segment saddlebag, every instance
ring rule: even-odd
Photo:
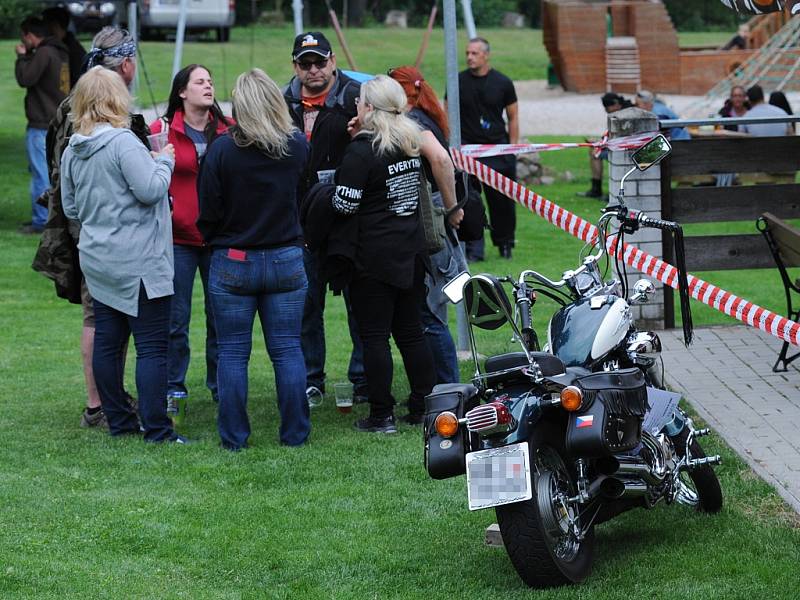
[[[640,442],[643,419],[649,407],[644,376],[638,368],[617,371],[593,373],[579,378],[574,382],[584,393],[584,406],[581,410],[569,414],[566,442],[567,451],[574,457],[598,457],[630,450],[636,447]]]
[[[434,421],[439,414],[446,411],[453,412],[458,419],[462,419],[467,411],[478,403],[478,391],[472,384],[437,384],[425,399],[424,440],[424,456],[425,466],[430,476],[435,479],[443,479],[466,473],[465,456],[469,448],[469,433],[465,427],[460,427],[458,433],[453,438],[443,438],[434,430]]]

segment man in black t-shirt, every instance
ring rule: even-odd
[[[517,143],[519,139],[518,104],[513,82],[507,77],[489,66],[490,48],[488,41],[482,38],[475,38],[469,41],[466,52],[467,69],[459,74],[461,138],[463,144],[498,144]],[[501,257],[510,259],[514,243],[516,219],[514,201],[484,184],[483,189],[488,206],[492,242],[498,247]],[[491,168],[512,179],[516,178],[516,158],[513,154],[479,159]],[[483,260],[483,241],[467,242],[467,257],[471,260]],[[503,115],[505,110],[507,126]]]

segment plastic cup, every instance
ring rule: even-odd
[[[335,399],[337,410],[342,413],[349,413],[352,411],[353,403],[353,385],[350,383],[336,383],[334,386]]]
[[[150,145],[152,150],[156,152],[160,152],[168,143],[168,130],[164,130],[164,131],[154,134],[146,136]]]
[[[308,404],[310,408],[315,408],[319,406],[323,403],[324,397],[323,393],[319,389],[315,387],[309,387],[306,391],[306,395]]]

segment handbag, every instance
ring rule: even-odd
[[[480,191],[480,184],[476,178],[470,176],[462,171],[456,170],[456,191],[459,207],[463,209],[464,215],[458,230],[458,237],[460,241],[469,242],[483,239],[484,231],[487,227],[488,223]]]
[[[430,185],[425,176],[423,171],[419,171],[419,196],[420,218],[422,222],[425,238],[426,248],[429,254],[434,254],[442,250],[447,242],[447,235],[445,223],[445,209],[433,203]]]

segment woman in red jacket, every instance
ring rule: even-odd
[[[206,323],[206,383],[214,399],[217,400],[217,354],[216,333],[207,289],[211,253],[195,225],[198,215],[197,181],[200,164],[208,146],[214,139],[225,132],[235,121],[225,117],[215,99],[213,82],[209,71],[201,65],[191,64],[177,73],[173,80],[165,117],[155,121],[149,126],[153,135],[168,127],[168,141],[175,147],[175,166],[169,190],[173,205],[172,220],[174,252],[174,295],[172,303],[168,360],[168,411],[175,420],[182,418],[187,396],[185,380],[190,358],[188,329],[191,315],[191,305],[195,274],[199,267],[204,290]]]

